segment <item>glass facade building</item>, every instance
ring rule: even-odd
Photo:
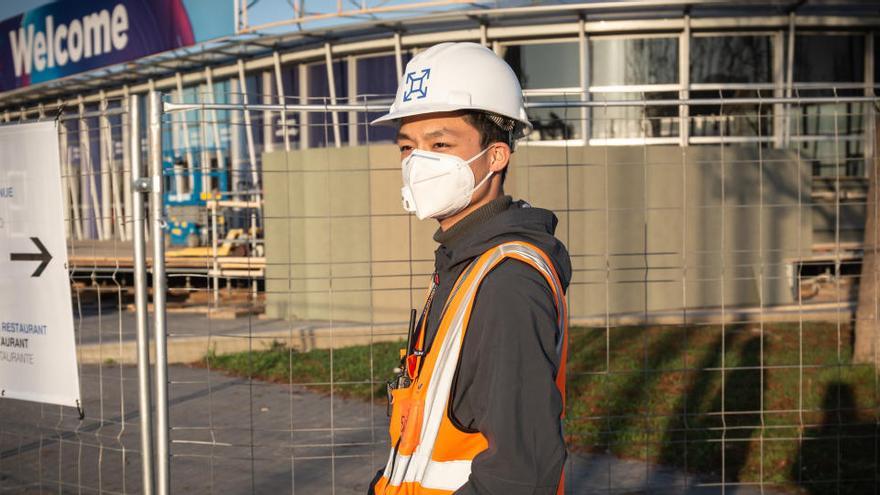
[[[517,74],[529,102],[563,102],[559,107],[529,110],[535,130],[527,138],[527,146],[694,146],[738,143],[767,148],[795,150],[816,178],[850,177],[862,181],[866,175],[866,157],[873,156],[874,107],[863,103],[834,103],[833,97],[872,95],[880,72],[877,43],[880,21],[877,9],[864,2],[802,3],[793,8],[771,2],[743,7],[733,3],[690,1],[659,5],[553,4],[419,14],[389,22],[379,20],[333,28],[283,32],[254,39],[232,39],[229,47],[197,57],[168,54],[132,65],[135,69],[108,77],[101,71],[0,95],[0,121],[29,120],[63,105],[69,112],[81,103],[86,111],[119,104],[124,95],[158,88],[172,101],[197,102],[210,98],[219,103],[275,103],[325,105],[350,103],[388,105],[407,62],[416,52],[441,41],[481,42],[505,59]],[[396,131],[367,125],[382,111],[283,112],[285,117],[263,111],[235,112],[195,110],[173,116],[167,128],[167,150],[194,163],[199,160],[244,171],[260,171],[263,153],[271,150],[353,146],[393,142]],[[97,126],[97,116],[68,122],[71,160],[80,161],[77,129],[82,125]],[[772,102],[772,98],[826,97],[831,101],[793,106]],[[186,122],[210,121],[217,127],[208,132]],[[631,106],[606,105],[602,102],[633,101]],[[665,99],[686,104],[651,104]],[[204,150],[223,150],[216,158]],[[250,181],[233,187],[249,189]],[[564,102],[588,102],[579,107]]]

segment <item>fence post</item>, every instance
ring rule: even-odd
[[[141,157],[139,96],[132,94],[129,98],[129,112],[130,124],[129,138],[132,185],[132,202],[134,265],[137,338],[137,358],[139,393],[142,476],[143,495],[153,495],[154,483],[152,408],[150,376],[148,323],[147,316],[148,307],[146,267],[145,218],[144,207],[147,199],[146,194],[149,190],[149,180],[144,176]]]
[[[149,98],[149,162],[151,186],[150,191],[150,217],[153,245],[153,289],[156,380],[157,472],[157,494],[162,495],[170,494],[170,460],[167,355],[166,290],[164,231],[164,186],[162,165],[162,101],[160,92],[151,91]]]

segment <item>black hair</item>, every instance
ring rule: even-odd
[[[485,148],[491,144],[497,142],[506,143],[513,152],[514,145],[514,140],[513,138],[516,126],[516,122],[511,119],[495,114],[487,112],[471,110],[464,113],[463,117],[467,123],[474,127],[481,134],[481,147]]]
[[[493,143],[500,142],[508,145],[512,154],[514,151],[514,137],[518,129],[518,123],[511,119],[496,114],[483,111],[471,110],[465,112],[463,115],[464,120],[478,131],[480,135],[480,143],[481,149],[484,149]],[[506,178],[508,168],[506,166],[501,175],[503,185]]]

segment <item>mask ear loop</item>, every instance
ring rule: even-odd
[[[480,188],[494,173],[491,169],[490,169],[487,175],[471,190],[471,194]],[[473,157],[464,163],[469,164],[490,150],[493,146],[490,145]]]
[[[464,163],[468,165],[486,153],[493,146],[489,146],[484,149],[474,156],[466,161]]]
[[[471,193],[472,194],[481,187],[488,180],[489,180],[494,173],[491,169],[487,174],[474,188]]]
[[[471,194],[480,188],[485,182],[491,178],[491,176],[496,173],[490,169],[487,175],[472,189]],[[492,146],[489,146],[478,154],[465,163],[469,163],[478,158],[492,148]]]

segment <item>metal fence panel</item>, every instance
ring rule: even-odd
[[[566,493],[878,493],[880,382],[876,328],[876,142],[874,99],[826,89],[818,96],[715,95],[689,99],[652,95],[529,95],[529,111],[536,128],[515,154],[504,190],[558,215],[557,235],[570,250],[574,273],[568,296],[572,320],[565,429],[569,452]],[[247,78],[242,70],[239,77],[165,95],[162,146],[150,150],[164,174],[161,219],[167,286],[167,395],[171,491],[191,493],[362,493],[388,453],[384,382],[390,377],[410,309],[420,307],[433,265],[433,222],[419,222],[399,207],[400,161],[393,130],[368,127],[388,98],[284,97],[269,78]],[[101,285],[124,271],[125,246],[114,203],[103,204],[105,175],[128,168],[83,168],[100,147],[80,138],[83,124],[61,132],[79,153],[65,163],[69,195],[78,207],[71,210],[72,251],[91,249],[88,286],[116,299],[90,305],[78,294],[80,357],[97,353],[97,364],[83,366],[83,397],[109,409],[90,423],[34,406],[0,401],[25,420],[1,425],[0,487],[138,492],[134,350],[134,316],[120,309],[129,300],[125,284]],[[119,264],[107,276],[99,252]],[[86,136],[101,127],[84,117]],[[123,200],[118,211],[132,215]]]
[[[68,237],[70,281],[72,290],[79,371],[85,417],[81,420],[74,409],[6,399],[0,402],[0,491],[11,493],[77,492],[118,493],[140,493],[142,488],[138,420],[138,383],[135,371],[118,358],[134,340],[133,316],[127,310],[133,291],[131,253],[132,228],[130,123],[125,100],[103,100],[97,105],[80,105],[76,108],[63,108],[50,114],[30,115],[25,120],[56,118],[61,149],[65,220]]]

